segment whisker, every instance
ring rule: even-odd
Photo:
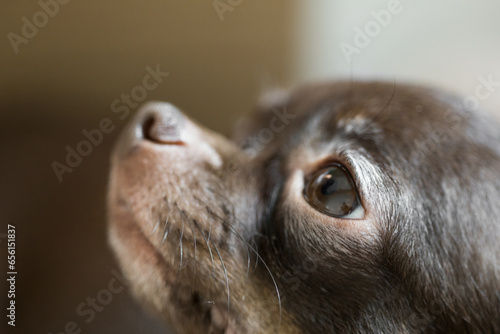
[[[158,220],[154,228],[151,233],[152,234],[154,234],[159,226],[160,224],[160,220]]]
[[[282,310],[281,297],[277,283],[270,269],[267,264],[264,260],[259,254],[257,250],[253,247],[245,240],[243,238],[235,229],[232,225],[227,223],[223,218],[214,213],[210,209],[210,213],[221,221],[221,223],[228,227],[234,234],[238,236],[241,241],[251,250],[254,252],[257,258],[256,260],[260,260],[265,267],[274,285],[278,300],[279,314],[279,318],[278,329],[281,325],[282,315]],[[244,226],[241,221],[237,221],[240,222],[240,226]],[[199,199],[200,202],[205,203]],[[232,217],[236,220],[238,218]]]
[[[274,287],[277,294],[279,310],[279,318],[278,329],[280,328],[281,324],[282,316],[282,312],[281,297],[280,295],[278,286],[273,274],[264,260],[258,253],[254,248],[249,245],[250,249],[253,250],[258,258],[262,262],[270,276],[273,282]]]
[[[183,246],[182,242],[184,233],[184,229],[185,225],[184,219],[183,219],[181,232],[180,237],[179,245],[180,249],[180,259],[179,272],[181,271],[183,263]],[[179,208],[176,206],[179,211],[180,212]]]
[[[164,235],[162,241],[163,244],[165,242],[167,237],[169,233],[169,231],[167,230],[165,230]]]
[[[167,228],[168,227],[168,223],[170,216],[174,209],[172,209],[167,215],[167,217],[164,224],[163,228],[164,232],[163,232],[164,234],[161,242],[164,243],[167,237],[169,232]],[[159,219],[157,225],[153,231],[153,234],[159,225],[161,219]]]
[[[230,303],[230,294],[228,277],[227,270],[225,266],[224,262],[220,253],[215,243],[214,244],[212,240],[212,245],[213,245],[216,251],[221,262],[222,268],[223,268],[226,285],[227,295],[227,309],[229,315]],[[226,325],[228,320],[226,317]]]
[[[207,211],[214,216],[218,218],[224,223],[226,223],[229,227],[233,229],[233,231],[237,236],[244,244],[246,248],[247,258],[247,262],[246,279],[248,278],[251,261],[250,254],[248,247],[248,246],[242,236],[230,225],[225,222],[224,219],[216,214],[211,210],[209,208],[204,201],[198,199],[201,203],[207,207]],[[213,194],[215,194],[221,197],[231,209],[231,213],[233,218],[236,219],[235,211],[233,203],[226,197],[221,193],[217,192]],[[247,232],[249,232],[248,229]]]
[[[196,236],[195,231],[191,226],[191,223],[190,226],[193,235],[194,241],[194,256],[195,264],[193,270],[193,274],[192,283],[191,285],[193,291],[193,289],[195,284],[195,280],[197,272],[198,265],[197,264],[197,240]],[[193,223],[192,223],[193,225],[195,224]]]
[[[255,239],[256,238],[252,239],[252,242],[256,249],[257,255],[258,253],[258,244]],[[253,271],[254,273],[257,269],[258,261],[258,257],[255,262],[254,269],[253,267]]]
[[[394,77],[393,80],[393,89],[391,95],[389,99],[383,108],[372,117],[373,122],[375,120],[383,114],[389,106],[393,99],[395,95],[396,91],[396,86],[397,88],[396,82]]]
[[[279,318],[278,329],[279,329],[281,325],[282,315],[282,309],[281,298],[278,286],[273,274],[267,264],[264,260],[259,254],[257,250],[251,246],[248,242],[243,239],[234,228],[233,226],[229,225],[227,226],[237,235],[238,235],[243,242],[246,243],[250,250],[252,250],[255,254],[257,258],[256,263],[259,259],[265,267],[274,285],[278,300],[279,312]],[[226,223],[227,224],[224,220],[222,223]]]
[[[195,283],[195,281],[197,270],[197,239],[196,235],[195,230],[193,227],[194,223],[189,219],[188,219],[183,211],[179,211],[181,215],[183,222],[183,224],[186,220],[189,224],[191,232],[192,232],[194,245],[194,256],[195,264],[193,270],[193,276],[192,280],[191,289],[193,291]],[[201,235],[201,230],[200,233]]]
[[[235,216],[235,209],[233,204],[224,196],[219,193],[216,194],[220,196],[231,210],[230,214],[230,218],[239,224],[243,231],[252,236],[251,243],[246,240],[242,236],[226,219],[213,212],[206,203],[198,198],[196,198],[200,203],[204,204],[210,214],[217,219],[232,233],[242,242],[247,253],[247,263],[246,278],[248,278],[250,269],[251,259],[250,252],[254,253],[256,257],[254,271],[256,270],[259,260],[263,264],[273,283],[278,301],[279,314],[278,331],[280,327],[282,319],[282,305],[281,296],[277,282],[269,267],[258,251],[258,243],[254,237],[265,237],[255,231],[252,231]],[[216,279],[216,269],[212,245],[222,265],[226,287],[228,312],[230,308],[230,298],[229,275],[225,263],[217,246],[211,239],[213,220],[211,220],[207,236],[205,235],[195,220],[190,220],[182,210],[175,204],[175,209],[177,209],[182,218],[183,223],[179,238],[180,260],[178,276],[183,267],[187,266],[187,261],[184,263],[183,239],[186,219],[188,222],[194,238],[195,256],[195,260],[197,257],[197,239],[195,230],[192,225],[199,231],[204,241],[207,246],[212,264],[212,276]],[[165,221],[164,227],[165,231],[162,243],[169,233],[169,221],[173,208],[169,213]],[[159,252],[157,249],[150,259],[153,259]],[[193,286],[196,277],[193,274]],[[159,227],[155,226],[155,230]]]
[[[196,221],[193,220],[193,225],[197,228],[205,242],[205,243],[207,246],[210,256],[212,264],[213,269],[212,276],[215,277],[215,263],[212,250],[209,243],[209,239],[205,236],[196,222]],[[183,215],[185,214],[183,213],[182,213]],[[189,222],[189,219],[188,220]],[[209,233],[210,235],[210,232]]]

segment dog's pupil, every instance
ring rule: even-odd
[[[336,191],[338,189],[338,185],[335,179],[331,178],[330,178],[322,185],[321,190],[322,194],[325,195],[329,195]]]

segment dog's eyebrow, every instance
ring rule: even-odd
[[[369,110],[348,105],[341,106],[326,103],[316,109],[303,128],[302,132],[306,134],[301,136],[313,140],[319,136],[321,136],[320,140],[325,141],[338,136],[339,134],[346,138],[356,138],[369,141],[378,142],[383,141],[384,130],[376,120],[374,115]]]
[[[365,140],[375,141],[380,140],[383,133],[383,129],[372,119],[374,118],[367,115],[359,114],[349,117],[344,117],[337,121],[337,127],[342,131],[345,136],[350,137],[356,137],[360,139]]]

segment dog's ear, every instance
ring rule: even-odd
[[[291,97],[291,91],[286,89],[278,88],[274,88],[262,93],[256,106],[255,111],[252,115],[248,115],[244,116],[238,120],[233,130],[232,140],[242,148],[247,151],[256,153],[259,151],[254,139],[258,138],[259,131],[269,126],[270,120],[274,115],[273,111],[279,110],[283,110],[289,102]]]

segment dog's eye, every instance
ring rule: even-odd
[[[351,176],[347,170],[340,165],[331,165],[317,171],[306,178],[304,193],[304,197],[309,204],[317,210],[333,217],[348,219],[364,219],[364,209],[360,202],[358,192]]]

